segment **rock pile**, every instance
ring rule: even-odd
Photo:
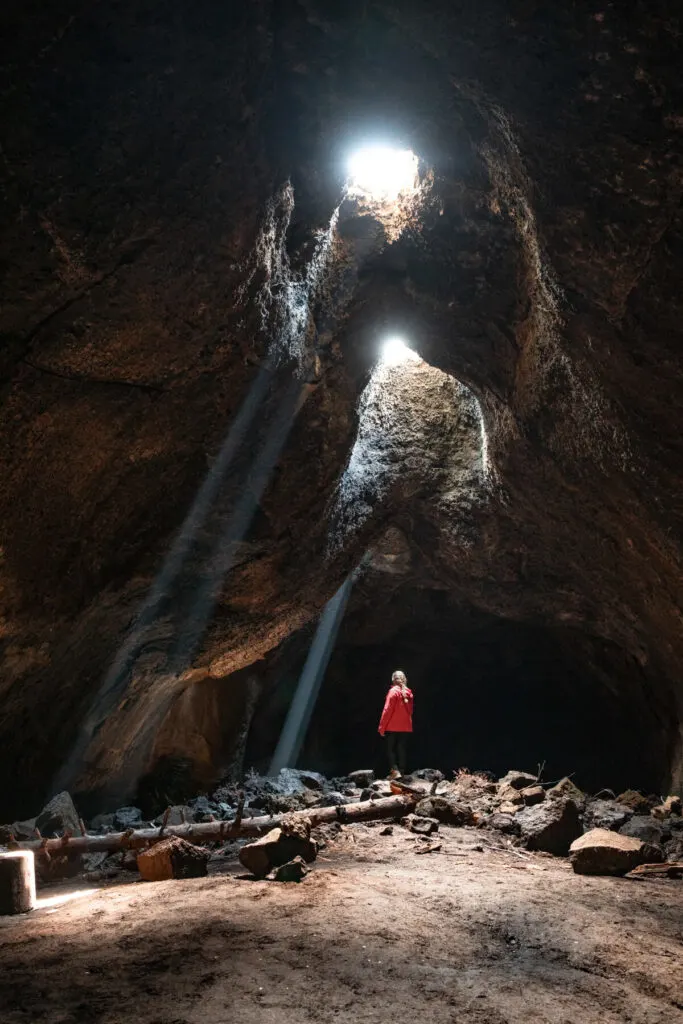
[[[411,831],[427,838],[444,826],[486,828],[503,834],[511,844],[570,858],[576,873],[625,874],[640,865],[683,861],[683,821],[680,798],[645,796],[632,790],[617,796],[606,791],[594,796],[583,793],[569,777],[551,785],[525,771],[510,771],[497,781],[488,774],[458,770],[450,781],[434,769],[419,770],[397,782],[376,778],[370,769],[359,769],[344,777],[329,779],[314,771],[283,769],[274,779],[249,772],[241,788],[228,782],[183,804],[169,807],[151,823],[134,804],[94,817],[86,824],[89,836],[159,827],[161,841],[143,854],[94,852],[52,858],[49,872],[86,870],[90,879],[106,879],[122,870],[139,870],[143,877],[187,877],[205,872],[210,853],[200,854],[181,839],[163,839],[164,827],[278,815],[277,827],[256,841],[233,840],[230,847],[253,876],[281,880],[301,880],[318,853],[307,819],[287,819],[288,813],[337,806],[339,821],[343,821],[343,806],[390,797],[400,791],[414,799],[413,813],[397,815]],[[78,835],[86,828],[68,793],[58,793],[35,818],[0,827],[0,844],[11,846],[39,837]]]

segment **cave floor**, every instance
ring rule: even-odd
[[[208,878],[148,884],[132,880],[89,891],[82,880],[39,892],[43,906],[29,916],[0,919],[0,1000],[2,1024],[136,1021],[140,1024],[250,1024],[326,1022],[471,1022],[475,1024],[617,1024],[668,1024],[683,1019],[683,882],[647,882],[574,876],[568,861],[492,847],[501,840],[477,830],[441,828],[441,851],[417,856],[421,841],[396,825],[391,836],[381,836],[379,824],[346,826],[322,851],[315,867],[301,885],[246,880],[235,862],[212,862]]]

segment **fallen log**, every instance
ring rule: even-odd
[[[34,840],[11,844],[11,849],[31,849],[38,856],[58,856],[67,854],[106,851],[113,852],[129,849],[141,849],[175,835],[193,843],[220,842],[242,837],[257,836],[281,825],[283,819],[308,819],[312,827],[337,821],[342,823],[375,820],[391,817],[401,817],[414,808],[417,798],[410,793],[343,806],[320,807],[281,815],[244,818],[240,821],[217,821],[142,829],[96,836],[92,835],[73,836],[67,833],[61,838]]]
[[[637,880],[668,878],[683,878],[683,862],[667,862],[663,863],[648,863],[642,864],[636,867],[626,875],[626,878]]]

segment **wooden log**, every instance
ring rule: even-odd
[[[36,896],[34,856],[31,851],[14,851],[0,853],[0,915],[7,915],[25,913],[34,909]]]
[[[337,821],[344,823],[403,816],[415,807],[416,797],[412,794],[403,794],[386,798],[341,806],[319,807],[283,815],[243,818],[240,823],[221,821],[143,829],[97,836],[65,836],[61,838],[28,841],[13,845],[13,849],[34,851],[37,856],[49,856],[51,852],[63,855],[69,852],[80,853],[144,848],[170,836],[177,836],[198,845],[214,841],[222,842],[239,837],[258,836],[280,825],[283,819],[308,819],[312,827]]]
[[[627,878],[636,880],[670,878],[683,878],[683,862],[666,862],[664,863],[647,863],[639,865],[626,875]]]

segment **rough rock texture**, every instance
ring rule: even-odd
[[[287,863],[300,855],[306,863],[312,863],[317,855],[317,847],[315,841],[310,838],[310,829],[299,823],[294,827],[287,825],[273,829],[257,840],[242,847],[239,853],[240,862],[256,877],[265,877],[272,869]]]
[[[581,834],[581,828],[577,806],[570,799],[547,801],[534,807],[523,808],[515,817],[524,843],[528,849],[543,851],[559,855],[566,855],[573,840]]]
[[[209,851],[198,847],[179,837],[170,837],[157,843],[147,850],[137,855],[137,866],[143,881],[160,881],[176,878],[194,878],[206,876],[209,857]]]
[[[407,565],[403,586],[421,600],[425,590],[448,594],[454,608],[535,625],[599,680],[605,699],[643,725],[642,773],[659,792],[683,786],[681,571],[683,434],[674,420],[683,396],[681,365],[681,15],[673,3],[614,7],[400,0],[341,6],[317,0],[236,5],[122,0],[117,7],[67,0],[23,18],[19,0],[7,0],[0,16],[0,112],[3,119],[0,347],[0,770],[17,781],[4,795],[6,820],[35,811],[55,781],[121,804],[159,756],[185,753],[205,774],[242,745],[254,694],[244,670],[312,620],[370,545],[368,603],[374,600],[371,577]],[[424,160],[423,186],[417,204],[386,220],[363,204],[343,203],[335,242],[324,233],[341,195],[341,166],[354,124],[362,133],[388,123]],[[383,369],[368,380],[381,334],[400,323],[427,362]],[[231,459],[222,442],[249,393],[249,442]],[[214,500],[177,534],[204,479]],[[272,342],[284,358],[268,377],[259,372]],[[407,544],[381,551],[387,527],[400,527]],[[219,730],[207,708],[226,707]]]
[[[459,827],[473,823],[472,810],[465,805],[457,803],[454,799],[435,795],[426,798],[418,802],[416,806],[416,813],[428,818],[433,818],[445,824]]]
[[[638,839],[616,833],[608,829],[594,828],[573,842],[570,848],[570,859],[575,872],[581,874],[610,875],[623,875],[642,864],[658,862],[663,859],[661,849]]]
[[[604,829],[618,831],[632,816],[632,812],[622,804],[616,801],[604,800],[600,799],[588,802],[584,812],[584,827],[586,831],[594,829]]]
[[[36,819],[35,826],[44,836],[62,835],[67,831],[78,832],[80,828],[80,821],[79,816],[70,794],[66,792],[60,792],[48,802]]]
[[[658,821],[649,816],[636,815],[624,824],[619,830],[622,834],[639,839],[644,842],[655,844],[660,844],[671,837],[671,831],[666,822]]]

